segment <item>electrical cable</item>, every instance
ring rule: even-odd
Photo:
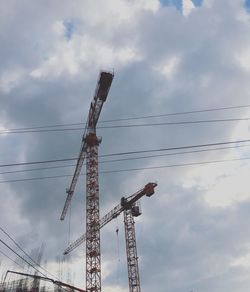
[[[177,146],[164,148],[147,150],[140,150],[124,152],[113,153],[101,155],[99,155],[100,159],[102,157],[108,157],[126,155],[138,154],[143,153],[158,152],[169,151],[185,149],[197,148],[206,147],[235,144],[238,143],[243,143],[250,142],[250,139],[246,139],[242,140],[228,141],[222,142],[208,143],[191,145],[183,146]],[[0,164],[0,168],[4,167],[8,167],[26,165],[31,165],[49,163],[60,162],[76,160],[78,158],[65,158],[61,159],[56,159],[50,160],[38,161],[26,162],[18,163]]]
[[[35,268],[34,267],[34,266],[29,263],[23,258],[12,249],[3,241],[0,239],[1,242],[12,251],[19,257],[27,263],[33,268],[45,277],[48,277],[41,272]],[[1,251],[0,252],[12,261],[21,267],[21,265],[20,265],[5,254]],[[59,285],[65,292],[69,291],[63,287],[62,287]],[[22,267],[22,269],[28,270],[26,269]]]
[[[213,164],[220,163],[237,161],[250,160],[250,157],[246,157],[242,158],[228,159],[222,160],[204,161],[199,162],[195,162],[179,164],[164,165],[158,166],[147,167],[135,168],[125,169],[115,170],[105,171],[101,171],[98,173],[106,174],[111,173],[126,172],[131,171],[148,170],[155,169],[168,168],[181,167],[197,165]]]
[[[245,157],[243,158],[239,158],[222,160],[204,161],[200,162],[196,162],[179,164],[164,165],[160,166],[146,167],[137,168],[121,169],[115,170],[99,171],[99,174],[105,174],[116,173],[132,171],[148,170],[155,169],[167,168],[180,167],[199,165],[211,164],[227,162],[238,161],[249,160],[250,158],[250,157]],[[73,177],[73,175],[68,174],[70,175],[60,175],[41,177],[36,177],[32,178],[22,179],[4,180],[0,181],[0,184],[5,183],[21,182],[28,181],[41,180],[59,178]],[[83,173],[85,174],[81,174],[82,176],[87,174]]]
[[[69,164],[71,165],[67,164],[69,165],[52,166],[48,167],[35,168],[25,169],[20,170],[8,171],[0,172],[0,175],[10,174],[15,173],[19,173],[28,172],[44,170],[55,169],[57,169],[71,167],[75,166],[75,164]]]
[[[10,167],[23,165],[27,165],[42,164],[50,163],[63,162],[76,160],[78,158],[66,158],[64,159],[57,159],[49,160],[37,161],[27,162],[17,163],[5,164],[1,164],[0,167]]]
[[[98,129],[102,129],[121,128],[130,128],[139,127],[158,126],[166,126],[177,125],[196,124],[209,123],[228,122],[242,121],[246,121],[250,120],[250,118],[248,117],[246,118],[234,118],[222,119],[204,120],[186,121],[167,122],[157,123],[138,124],[120,125],[103,126],[95,127]]]
[[[148,150],[144,150],[132,151],[126,152],[114,153],[102,155],[98,156],[100,157],[114,156],[123,155],[127,155],[143,153],[156,152],[168,151],[177,150],[194,148],[207,147],[223,145],[227,145],[231,144],[242,143],[250,142],[250,139],[247,139],[243,140],[230,141],[222,142],[208,143],[192,145],[182,146],[177,146],[164,148]]]
[[[54,276],[54,275],[49,272],[45,269],[32,258],[29,254],[25,252],[21,246],[8,234],[1,226],[0,229],[14,244],[29,258],[33,263],[34,264],[36,265],[51,276],[55,277]]]
[[[237,105],[239,106],[235,106],[221,107],[204,109],[179,112],[168,113],[164,114],[148,115],[135,117],[131,117],[115,119],[104,120],[100,120],[99,123],[115,122],[133,120],[143,119],[154,118],[170,116],[190,114],[208,112],[219,111],[235,109],[246,108],[250,107],[250,105]],[[32,127],[25,127],[19,128],[7,129],[4,131],[18,131],[27,130],[40,129],[47,128],[64,127],[71,126],[88,125],[85,123],[81,123],[77,122],[79,123],[69,123],[61,124],[47,125],[43,125]]]
[[[0,249],[0,253],[10,260],[11,261],[17,265],[23,270],[24,270],[28,271],[28,269],[27,269],[19,264],[19,263],[11,258],[2,251]]]
[[[242,121],[246,121],[250,120],[250,116],[245,118],[235,118],[221,119],[205,120],[185,121],[168,122],[156,123],[137,124],[119,125],[101,126],[97,126],[96,129],[106,129],[125,128],[146,127],[151,126],[169,126],[176,125],[197,124],[210,123],[229,122]],[[0,131],[0,134],[16,134],[29,133],[56,132],[75,131],[87,129],[86,128],[80,127],[78,128],[67,128],[53,129],[23,130],[14,131],[8,130]]]
[[[237,145],[233,146],[225,147],[221,147],[210,149],[206,149],[187,151],[178,152],[152,155],[141,156],[128,158],[115,159],[109,160],[99,161],[99,164],[110,163],[135,160],[152,158],[170,156],[187,154],[198,153],[222,150],[240,148],[245,147],[249,147],[250,145]],[[73,167],[76,165],[74,164],[69,164],[67,165],[53,166],[47,167],[35,168],[19,170],[10,171],[0,172],[0,175],[28,172],[44,170],[57,169],[64,168]],[[86,165],[85,163],[82,165]]]
[[[216,108],[212,108],[197,110],[186,111],[180,112],[169,113],[163,114],[151,115],[135,117],[124,118],[109,120],[100,121],[99,123],[109,122],[113,122],[131,120],[141,119],[154,118],[170,116],[182,115],[199,113],[208,112],[218,111],[235,109],[246,108],[250,107],[250,105],[240,105],[238,106],[220,107]]]
[[[15,240],[1,227],[0,226],[0,230],[14,243],[27,257],[36,265],[37,265],[39,264],[35,262],[29,255],[30,254],[27,254]]]
[[[7,244],[1,239],[0,238],[0,242],[3,244],[15,254],[21,259],[35,270],[42,275],[46,277],[47,276],[40,271],[33,265],[20,255]]]

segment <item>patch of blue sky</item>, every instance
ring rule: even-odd
[[[250,0],[245,0],[244,5],[248,12],[250,12]]]
[[[175,6],[177,10],[181,11],[182,9],[182,1],[184,0],[160,0],[161,5],[164,6]],[[196,7],[197,5],[197,7],[202,5],[203,1],[204,0],[191,0]]]
[[[71,20],[66,20],[63,22],[64,28],[64,37],[69,41],[71,39],[74,32],[75,28],[74,22]]]
[[[192,0],[193,3],[196,7],[201,6],[202,6],[203,0]]]
[[[175,6],[177,10],[181,11],[182,9],[182,1],[184,0],[160,0],[161,5],[164,6]],[[196,7],[202,6],[204,0],[191,0]],[[249,13],[250,13],[250,0],[244,0],[244,6]]]
[[[181,11],[182,7],[182,0],[160,0],[161,5],[164,6],[174,6],[179,10]]]

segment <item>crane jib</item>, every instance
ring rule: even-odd
[[[121,199],[121,203],[119,204],[104,216],[100,219],[98,226],[101,228],[103,227],[113,219],[117,217],[125,210],[131,208],[131,206],[143,196],[146,195],[144,196],[151,197],[154,192],[154,188],[158,185],[155,183],[149,183],[144,186],[144,188],[135,193],[134,194],[127,197],[122,197]],[[86,239],[86,234],[84,234],[72,243],[67,247],[63,254],[65,255],[69,253],[82,244]]]

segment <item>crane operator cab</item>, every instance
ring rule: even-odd
[[[131,210],[133,217],[137,217],[141,215],[142,213],[141,214],[141,209],[139,205],[138,204],[134,204],[133,206],[132,204]]]
[[[121,206],[126,210],[131,210],[131,212],[133,216],[133,217],[137,217],[141,215],[142,213],[141,214],[141,209],[139,203],[139,202],[131,204],[125,197],[122,197],[121,200]]]

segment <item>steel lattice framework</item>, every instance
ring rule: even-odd
[[[99,194],[98,171],[98,148],[99,142],[95,134],[89,134],[86,138],[87,145],[86,166],[87,171],[86,176],[86,291],[101,292],[101,269],[100,246],[100,239],[99,216]]]
[[[134,217],[132,213],[132,209],[126,209],[128,210],[124,210],[124,221],[126,246],[127,258],[128,275],[129,285],[129,291],[132,292],[139,292],[141,291],[140,286],[139,269],[138,264],[138,260],[136,244],[135,227]]]
[[[135,226],[134,217],[140,216],[141,214],[139,207],[135,204],[144,196],[151,197],[154,193],[154,188],[158,185],[155,183],[149,183],[144,186],[144,188],[133,194],[128,197],[122,197],[120,203],[104,216],[100,219],[98,224],[95,224],[95,228],[101,229],[103,227],[109,222],[124,212],[124,218],[125,238],[126,242],[127,262],[128,269],[129,289],[130,292],[140,292],[140,284],[138,262],[136,243],[135,230]],[[73,243],[65,250],[64,255],[68,254],[81,244],[86,240],[87,249],[88,251],[88,234],[84,234]],[[92,232],[94,233],[97,231],[93,230]],[[93,165],[97,165],[95,162]]]
[[[77,181],[79,177],[84,160],[86,157],[86,236],[87,246],[86,249],[86,288],[87,292],[101,292],[101,263],[100,254],[99,207],[99,194],[98,171],[98,146],[100,142],[97,138],[96,133],[96,127],[103,105],[106,100],[113,79],[114,73],[102,71],[100,73],[93,99],[90,105],[86,127],[82,139],[81,147],[73,177],[69,188],[67,191],[67,196],[60,219],[64,220],[76,186]]]
[[[132,208],[133,205],[141,198],[145,195],[145,196],[150,197],[154,192],[154,188],[158,185],[155,183],[148,183],[140,190],[132,195],[131,195],[127,197],[122,197],[121,202],[116,206],[113,209],[100,219],[98,227],[101,228],[103,227],[113,219],[119,216],[125,209]],[[66,255],[73,251],[83,243],[86,241],[86,233],[85,233],[72,243],[66,248],[63,254]]]

